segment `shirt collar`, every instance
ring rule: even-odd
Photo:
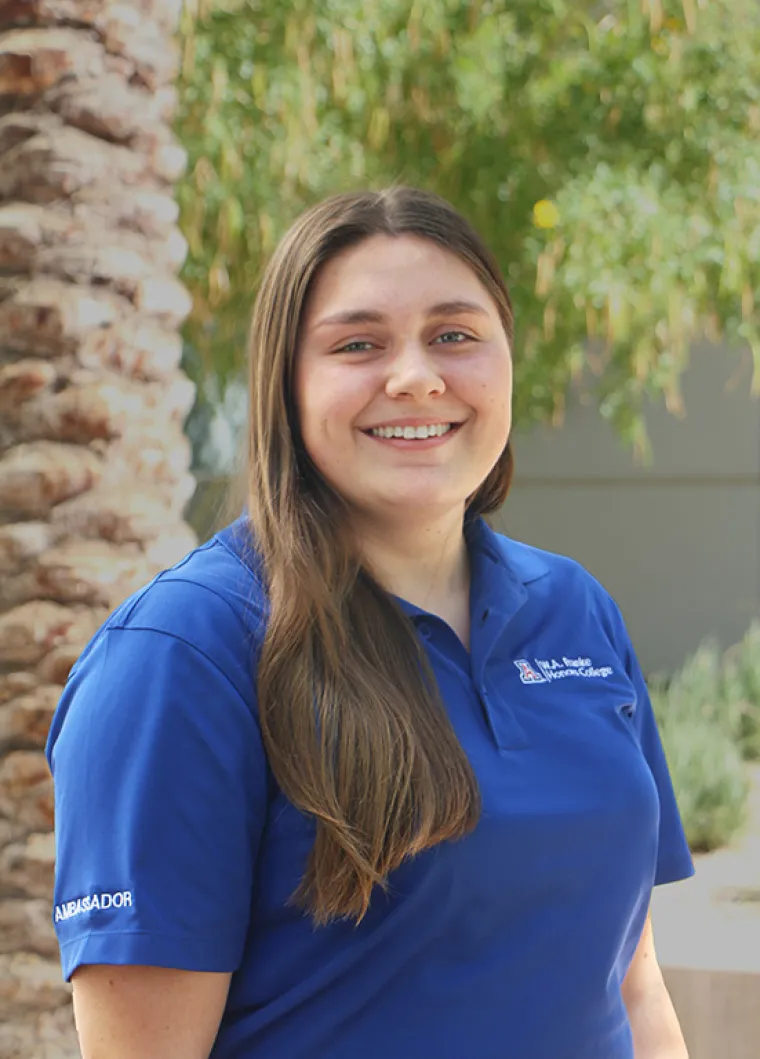
[[[527,598],[523,586],[541,578],[549,572],[548,565],[539,552],[528,546],[500,535],[489,526],[482,517],[466,524],[465,533],[469,548],[472,580],[471,599],[484,613],[494,607],[505,612],[505,617],[515,612]],[[394,597],[406,614],[413,618],[429,617],[426,611],[403,599]]]
[[[549,571],[549,567],[541,552],[529,546],[496,533],[482,518],[478,518],[467,526],[466,531],[473,561],[480,552],[486,555],[499,565],[507,569],[517,581],[528,584],[545,576]]]
[[[494,589],[498,590],[504,576],[515,585],[526,585],[545,576],[550,570],[541,552],[529,546],[499,534],[491,528],[483,518],[479,517],[465,524],[465,534],[469,546],[474,590],[473,594],[476,598],[491,594]],[[254,565],[255,551],[251,546],[248,520],[245,511],[235,522],[220,534],[249,565]],[[427,612],[402,599],[396,597],[403,610],[411,616],[421,616]]]

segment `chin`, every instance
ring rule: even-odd
[[[455,496],[438,490],[411,489],[389,492],[375,497],[368,503],[361,505],[365,510],[371,510],[375,517],[383,518],[390,514],[396,517],[418,518],[422,516],[441,517],[458,510],[463,511],[468,494]]]

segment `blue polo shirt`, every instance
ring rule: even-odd
[[[688,877],[693,870],[647,692],[618,609],[600,585],[575,562],[505,539],[479,521],[469,530],[472,570],[470,653],[441,619],[404,603],[432,663],[447,711],[480,783],[483,805],[481,821],[469,836],[419,855],[392,874],[388,893],[376,892],[362,924],[339,922],[318,928],[288,901],[305,869],[315,825],[283,797],[268,768],[257,720],[255,665],[267,608],[243,522],[239,520],[123,604],[98,632],[72,671],[49,733],[48,754],[56,789],[57,870],[53,913],[66,979],[82,964],[137,964],[233,973],[226,1011],[212,1055],[216,1059],[463,1059],[633,1059],[632,1039],[620,987],[640,935],[653,885]]]

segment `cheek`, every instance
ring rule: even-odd
[[[510,437],[511,425],[512,380],[511,365],[498,362],[477,378],[478,395],[473,394],[473,401],[480,410],[484,423],[485,430],[484,441],[487,436],[489,447],[494,446],[501,452]]]
[[[353,429],[353,423],[363,407],[362,393],[358,384],[360,380],[353,375],[324,364],[311,365],[307,363],[302,366],[297,375],[295,392],[302,436],[307,447],[316,450],[324,450],[338,444],[345,448],[346,432]]]
[[[295,377],[295,394],[302,434],[307,439],[315,436],[320,430],[324,422],[328,422],[330,417],[330,406],[331,386],[323,371],[319,371],[316,364],[307,360],[298,365]]]
[[[511,430],[511,403],[502,396],[495,396],[491,395],[486,417],[488,425],[487,432],[488,443],[489,447],[494,446],[500,453],[508,441]]]
[[[512,385],[512,373],[510,360],[500,353],[467,364],[454,383],[458,394],[466,401],[495,421],[502,420],[508,423],[511,415]]]
[[[498,357],[493,367],[493,377],[492,381],[494,392],[498,394],[503,402],[507,406],[511,403],[513,374],[511,356],[508,352]]]

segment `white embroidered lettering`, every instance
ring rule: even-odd
[[[570,678],[601,679],[608,679],[614,672],[613,667],[594,665],[591,658],[583,656],[574,658],[563,656],[560,660],[553,658],[534,659],[532,664],[528,659],[523,658],[515,660],[514,664],[517,668],[521,682],[526,685],[543,683]]]
[[[133,908],[133,896],[131,891],[96,893],[55,905],[53,918],[55,923],[63,922],[73,917],[95,911],[111,909]]]

